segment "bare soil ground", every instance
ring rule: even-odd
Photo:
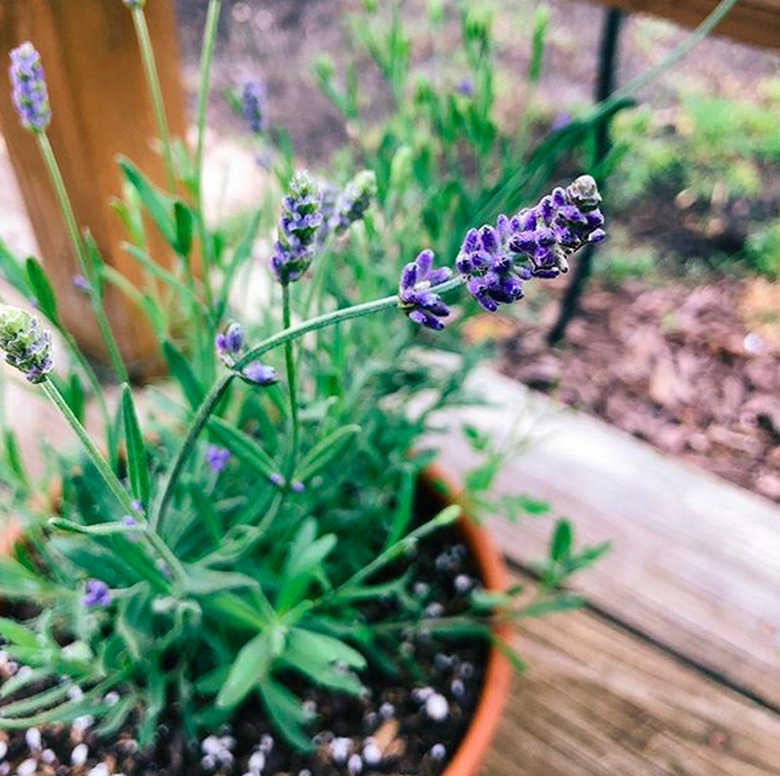
[[[540,310],[534,324],[516,323],[504,330],[502,370],[518,380],[598,416],[669,453],[676,455],[780,503],[780,287],[760,280],[735,282],[725,280],[697,287],[674,282],[658,287],[631,280],[619,288],[593,287],[583,300],[583,314],[572,322],[564,348],[549,348],[545,337],[557,306],[551,298]],[[471,334],[485,336],[478,329]]]

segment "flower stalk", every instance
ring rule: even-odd
[[[101,297],[95,292],[101,279],[95,277],[94,267],[87,254],[86,247],[78,227],[75,215],[57,160],[46,132],[36,130],[34,134],[41,154],[50,177],[72,247],[81,273],[88,281],[92,289],[90,297],[95,318],[109,355],[114,370],[120,382],[129,382],[129,377],[104,309]]]
[[[160,81],[152,44],[144,9],[142,4],[136,4],[131,7],[131,11],[148,88],[162,147],[161,151],[165,168],[166,180],[168,189],[173,196],[176,192],[176,179],[172,151],[170,133]]]

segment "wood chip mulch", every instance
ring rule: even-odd
[[[673,455],[677,455],[735,483],[780,503],[780,285],[761,280],[740,281],[732,280],[692,288],[678,282],[656,287],[634,280],[617,289],[592,286],[583,301],[583,314],[571,323],[565,347],[551,349],[544,340],[557,305],[552,301],[542,308],[535,324],[518,323],[503,343],[502,371],[526,384],[595,415]]]

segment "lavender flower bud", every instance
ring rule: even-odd
[[[424,250],[416,257],[415,261],[408,264],[403,269],[399,283],[399,306],[413,322],[435,330],[444,329],[444,323],[440,319],[448,316],[451,312],[441,299],[441,297],[431,289],[445,282],[451,275],[449,268],[433,268],[434,253],[429,250]]]
[[[258,81],[249,81],[243,85],[241,97],[242,115],[252,133],[257,135],[261,134],[266,128],[266,90],[262,83]]]
[[[45,77],[39,54],[31,42],[26,42],[10,52],[10,74],[13,101],[23,127],[34,132],[43,132],[48,128],[52,116]]]
[[[0,350],[5,352],[7,363],[24,373],[29,381],[33,383],[43,382],[53,369],[53,363],[51,357],[51,337],[49,332],[43,330],[39,320],[22,309],[0,304]]]
[[[289,192],[283,201],[283,211],[279,221],[274,252],[270,262],[271,268],[277,280],[284,285],[297,281],[306,272],[314,257],[314,247],[317,234],[323,222],[320,190],[307,171],[297,171],[291,182]]]
[[[268,386],[277,382],[278,378],[276,370],[272,367],[261,364],[259,361],[253,361],[244,368],[241,373],[242,378],[248,383],[261,386]]]
[[[230,451],[215,445],[209,445],[206,449],[204,457],[209,468],[215,473],[220,473],[227,465],[231,457]]]
[[[285,479],[282,474],[275,472],[270,474],[268,479],[273,485],[280,488],[285,486]]]
[[[335,212],[331,219],[333,228],[338,235],[347,231],[351,225],[362,219],[377,194],[377,182],[375,172],[364,170],[356,175],[344,190],[338,199]]]
[[[128,7],[132,9],[139,8],[144,8],[146,4],[146,0],[122,0],[124,4]]]
[[[74,276],[72,281],[75,288],[85,294],[89,295],[92,290],[91,286],[85,277],[80,274]]]
[[[112,597],[106,583],[97,579],[88,579],[85,584],[85,594],[82,601],[86,608],[104,608],[110,605],[112,601]]]
[[[233,322],[222,332],[216,335],[215,340],[215,348],[219,357],[227,366],[232,366],[244,350],[245,340],[242,327],[239,323]]]

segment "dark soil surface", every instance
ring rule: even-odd
[[[583,297],[583,315],[572,322],[563,348],[550,349],[545,338],[558,305],[551,299],[539,309],[535,324],[514,323],[504,341],[502,369],[522,382],[602,418],[669,453],[674,454],[780,503],[780,287],[764,281],[723,281],[693,288],[678,282],[655,287],[634,280],[617,289],[595,286]]]
[[[392,678],[376,670],[361,678],[368,690],[363,700],[348,699],[317,688],[298,689],[310,709],[317,714],[314,740],[319,749],[314,757],[292,752],[274,732],[254,705],[244,708],[233,725],[214,732],[192,748],[185,746],[172,720],[158,728],[158,745],[152,753],[139,752],[130,727],[112,740],[100,740],[94,732],[92,719],[83,717],[70,727],[45,727],[0,734],[0,774],[26,776],[184,776],[349,776],[389,774],[435,776],[443,771],[466,731],[482,689],[487,652],[484,641],[439,641],[424,626],[395,636],[387,645],[403,654],[401,674]],[[425,617],[431,619],[463,613],[468,595],[476,586],[477,570],[455,531],[421,546],[413,562],[414,571],[408,592],[426,606]],[[395,602],[373,602],[366,614],[369,621],[388,621],[398,615]],[[20,670],[4,656],[0,648],[0,685]]]

